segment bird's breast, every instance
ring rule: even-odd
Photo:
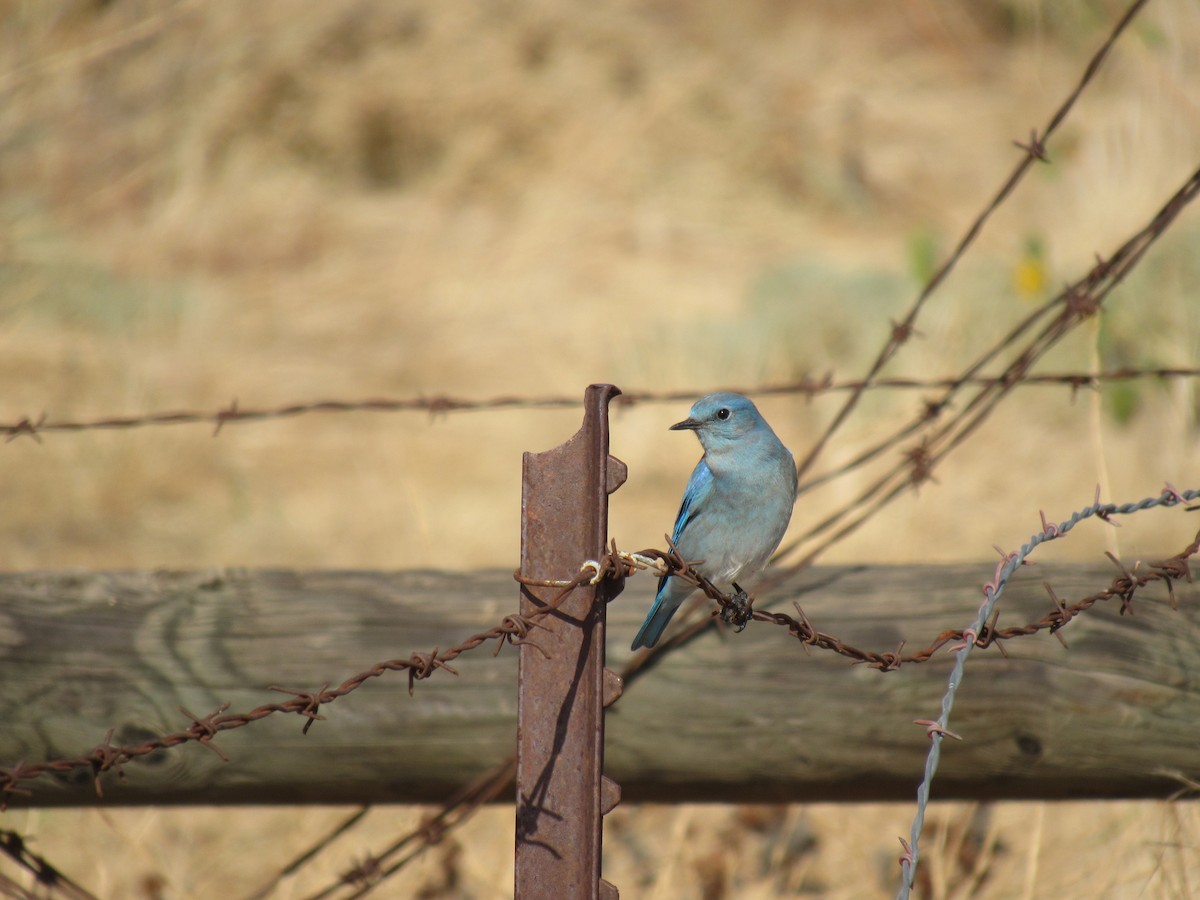
[[[794,499],[794,477],[781,470],[772,477],[744,478],[714,478],[713,489],[702,509],[696,513],[678,543],[682,555],[689,560],[704,559],[698,570],[716,584],[726,588],[734,581],[752,579],[760,573],[779,544],[788,526]]]

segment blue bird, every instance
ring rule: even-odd
[[[797,474],[793,457],[747,397],[732,393],[716,393],[702,398],[693,405],[688,418],[669,427],[673,430],[694,430],[705,452],[688,481],[671,537],[685,561],[705,560],[695,569],[721,590],[742,592],[736,581],[756,578],[778,546],[788,526],[796,496]],[[631,647],[654,647],[680,604],[696,589],[691,585],[670,575],[661,577],[655,599]]]

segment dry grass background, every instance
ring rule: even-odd
[[[0,1],[0,418],[79,416],[384,395],[580,392],[588,382],[700,392],[814,373],[858,374],[929,271],[1016,161],[1012,142],[1046,120],[1121,10],[1119,2],[752,2],[468,3],[104,0]],[[250,565],[400,567],[512,566],[518,549],[519,452],[554,445],[576,428],[577,412],[319,416],[226,428],[214,441],[202,426],[54,436],[3,447],[3,563],[8,569]],[[1151,2],[1051,148],[1054,165],[1035,170],[932,305],[891,372],[951,375],[984,341],[1141,225],[1200,159],[1200,12],[1192,0]],[[1064,389],[1024,389],[924,487],[837,548],[826,561],[987,560],[993,543],[1014,547],[1035,528],[1039,507],[1060,515],[1089,502],[1097,481],[1118,501],[1199,483],[1195,386],[1128,385],[1074,398]],[[627,897],[859,897],[891,893],[910,807],[696,808],[618,808],[607,824],[606,871]],[[928,897],[1190,897],[1200,884],[1200,818],[1190,804],[948,805],[935,810],[927,847]],[[330,810],[109,810],[6,813],[3,824],[36,836],[36,848],[104,897],[207,897],[245,894],[340,813]],[[1115,298],[1100,324],[1059,347],[1047,368],[1196,364],[1200,333],[1193,294],[1200,274],[1200,229],[1191,211]],[[613,422],[613,447],[632,473],[613,501],[611,532],[625,548],[660,544],[697,449],[664,429],[687,405],[624,409]],[[454,835],[383,896],[493,897],[511,892],[511,815],[497,808]],[[1060,557],[1091,558],[1116,540],[1124,553],[1175,551],[1185,531],[1176,514],[1144,514],[1118,532],[1093,527],[1054,549]],[[916,395],[872,395],[825,462],[831,466],[914,409]],[[838,400],[766,399],[762,407],[790,446],[802,454]],[[862,484],[850,479],[804,501],[793,528],[812,523]],[[418,811],[374,812],[372,834],[388,836]],[[345,856],[320,865],[308,888],[345,866]],[[360,858],[373,842],[356,836],[341,851]],[[1015,277],[1032,263],[1044,285]]]

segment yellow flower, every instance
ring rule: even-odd
[[[1012,286],[1020,298],[1027,301],[1038,299],[1042,294],[1048,281],[1048,275],[1044,247],[1041,239],[1036,236],[1029,236],[1026,240],[1024,249],[1012,272]]]

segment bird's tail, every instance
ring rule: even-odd
[[[676,584],[668,575],[661,579],[655,599],[642,625],[632,643],[632,651],[644,647],[653,647],[661,637],[668,624],[686,596],[690,594],[694,588],[686,583]],[[677,590],[682,586],[685,590]]]

